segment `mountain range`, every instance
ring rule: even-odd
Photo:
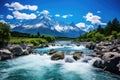
[[[16,31],[25,33],[36,34],[38,32],[41,34],[52,35],[58,37],[64,37],[75,38],[80,36],[80,35],[85,33],[85,32],[93,29],[92,27],[86,28],[82,28],[82,27],[80,28],[76,26],[74,22],[72,22],[69,24],[56,19],[53,17],[49,15],[43,14],[42,13],[38,15],[36,19],[34,19],[24,22],[20,25],[16,25],[16,27],[11,29],[13,30],[11,31]]]

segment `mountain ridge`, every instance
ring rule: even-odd
[[[64,37],[75,38],[80,36],[80,35],[85,33],[86,32],[76,26],[74,22],[73,22],[69,24],[68,24],[64,22],[60,21],[49,15],[43,14],[39,14],[37,18],[32,20],[26,21],[28,22],[24,22],[23,24],[16,27],[12,29],[12,31],[16,31],[26,33],[33,34],[37,34],[35,33],[40,32],[40,34],[44,34],[51,35],[58,37]]]

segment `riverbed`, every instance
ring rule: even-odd
[[[86,54],[94,54],[94,51],[90,50],[86,48],[85,48],[84,44],[82,44],[78,46],[70,41],[57,41],[54,46],[50,45],[46,48],[38,48],[34,50],[38,53],[40,54],[33,54],[16,58],[10,60],[2,61],[0,63],[0,80],[120,80],[120,76],[108,72],[104,72],[104,71],[99,69],[92,66],[92,64],[95,59],[92,58],[89,62],[84,62],[85,59],[89,57],[86,56]],[[58,51],[64,51],[66,55],[65,54],[65,58],[72,58],[72,53],[77,51],[77,52],[81,51],[85,53],[84,54],[81,59],[72,63],[66,62],[65,59],[56,61],[52,61],[50,55],[46,55],[48,54],[50,49],[54,49]]]

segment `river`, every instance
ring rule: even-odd
[[[105,72],[99,69],[92,66],[92,64],[95,59],[92,58],[89,62],[84,62],[85,59],[89,57],[86,56],[86,54],[92,54],[95,52],[91,50],[85,48],[84,45],[77,46],[69,41],[57,41],[54,46],[51,46],[51,45],[47,48],[41,48],[35,49],[36,52],[41,53],[42,53],[42,55],[38,54],[33,54],[16,58],[10,60],[2,61],[0,63],[0,80],[120,80],[120,76],[107,72]],[[65,59],[64,60],[52,61],[50,58],[52,57],[49,55],[47,55],[50,49],[54,49],[60,51],[64,51],[66,55],[65,54],[65,58],[73,58],[71,54],[75,51],[83,51],[85,54],[81,59],[72,63],[65,62]]]

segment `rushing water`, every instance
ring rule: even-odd
[[[92,59],[87,63],[82,61],[88,57],[85,56],[81,59],[72,63],[65,62],[65,60],[53,61],[49,58],[52,57],[46,54],[42,55],[36,54],[30,54],[32,55],[24,56],[10,60],[0,62],[0,80],[120,80],[120,76],[112,74],[107,72],[103,72],[102,70],[95,68],[92,65],[92,61],[93,63],[94,59]],[[73,57],[71,55],[67,55],[70,51],[71,54],[73,51],[82,51],[88,54],[88,52],[93,53],[92,51],[87,49],[82,45],[78,47],[72,44],[72,45],[70,45],[71,43],[69,42],[68,41],[66,45],[66,42],[55,42],[56,46],[51,46],[48,48],[36,49],[35,51],[44,53],[50,50],[51,49],[59,50],[63,50],[63,51],[67,52],[65,57],[66,58],[68,57],[71,58]],[[61,44],[65,44],[63,45],[61,47]],[[66,51],[64,50],[67,49]]]

